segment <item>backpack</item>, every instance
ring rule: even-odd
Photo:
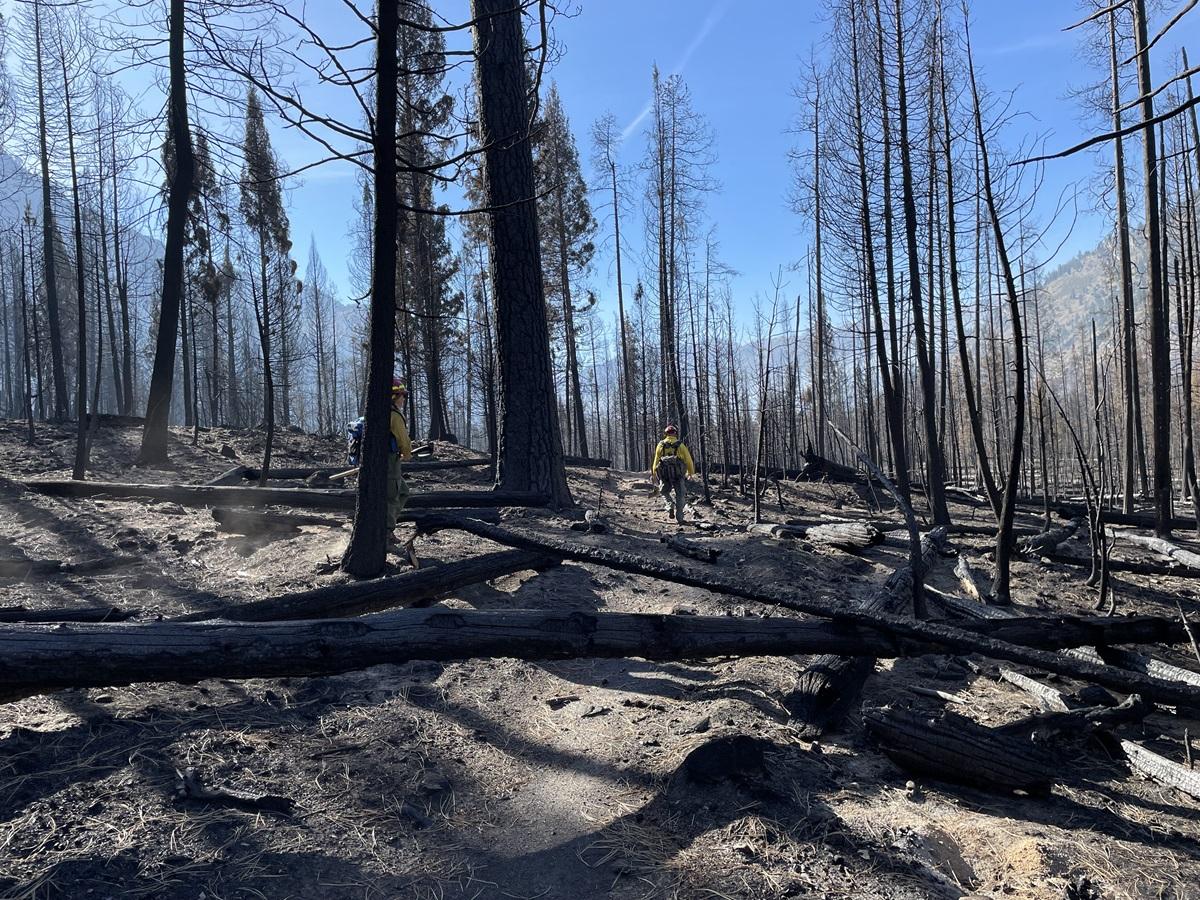
[[[347,456],[349,465],[356,466],[360,464],[361,448],[365,421],[364,417],[360,417],[347,426]]]
[[[673,480],[674,476],[682,475],[684,466],[682,461],[678,456],[678,449],[682,444],[682,440],[669,441],[665,439],[660,443],[658,474],[662,480]]]

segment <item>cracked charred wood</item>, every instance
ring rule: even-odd
[[[31,609],[19,606],[0,607],[0,623],[13,624],[30,623],[81,622],[116,622],[125,621],[139,615],[140,611],[109,606],[79,608],[75,607],[56,607]]]
[[[1070,650],[1069,654],[1078,658],[1118,666],[1162,679],[1182,682],[1200,687],[1200,673],[1134,652],[1099,644],[1094,647],[1085,646]]]
[[[1032,794],[1047,794],[1054,782],[1057,770],[1053,758],[1038,749],[1032,742],[980,725],[965,717],[945,712],[935,717],[913,711],[890,707],[863,710],[863,720],[867,733],[887,756],[903,769],[942,780],[1009,792],[1019,790]]]
[[[1081,524],[1079,519],[1073,519],[1065,525],[1053,528],[1019,542],[1018,548],[1021,553],[1027,555],[1043,555],[1055,551],[1058,546],[1075,535]]]
[[[340,527],[346,524],[347,520],[327,517],[264,511],[240,508],[213,507],[210,514],[218,524],[220,530],[245,534],[253,534],[276,531],[295,531],[304,526]]]
[[[944,611],[956,616],[970,619],[1003,620],[1014,618],[1005,608],[967,600],[927,587],[927,597]]]
[[[871,524],[858,522],[844,522],[809,527],[804,534],[805,540],[820,545],[835,548],[851,553],[857,553],[883,542],[885,534]]]
[[[1153,536],[1139,534],[1127,531],[1110,529],[1110,533],[1118,540],[1138,546],[1151,551],[1171,562],[1195,572],[1200,572],[1200,554],[1167,540]]]
[[[837,727],[850,707],[855,704],[868,677],[874,670],[876,660],[869,657],[823,655],[811,661],[797,679],[795,686],[782,701],[803,738],[811,739]],[[939,527],[922,538],[921,573],[914,573],[909,565],[897,568],[872,598],[861,605],[860,609],[866,612],[894,612],[908,609],[911,605],[914,581],[932,570],[945,548],[946,531]]]
[[[172,484],[149,485],[94,481],[70,481],[43,479],[34,479],[24,482],[26,489],[41,494],[74,498],[89,497],[174,502],[186,506],[252,506],[275,505],[349,511],[355,508],[356,492],[344,490],[322,490],[302,488],[268,488],[244,486],[205,486]],[[533,507],[546,505],[546,496],[526,492],[474,490],[470,491],[435,491],[414,493],[407,504],[410,509],[437,509],[457,507]]]
[[[1065,738],[1077,738],[1086,736],[1098,731],[1110,731],[1121,725],[1141,722],[1153,709],[1153,705],[1145,703],[1139,695],[1133,693],[1115,706],[1102,705],[1085,707],[1064,711],[1051,711],[1034,714],[999,727],[998,732],[1031,740],[1036,743],[1044,743]]]
[[[811,452],[804,452],[805,464],[797,476],[800,480],[811,481],[826,481],[844,483],[861,483],[865,481],[865,477],[852,467],[837,463]]]
[[[1200,772],[1174,762],[1140,745],[1124,739],[1120,744],[1131,769],[1163,785],[1177,789],[1196,799],[1200,799]]]
[[[1074,707],[1063,693],[1052,687],[1015,671],[1001,667],[1000,672],[1000,678],[1004,681],[1015,686],[1029,694],[1047,711],[1066,712]]]
[[[553,556],[699,588],[831,619],[838,623],[867,627],[895,637],[938,645],[943,653],[979,654],[1094,683],[1121,693],[1141,693],[1146,699],[1167,704],[1200,706],[1200,688],[1072,658],[1029,644],[1023,645],[988,633],[994,626],[1005,627],[1009,622],[971,623],[969,627],[954,627],[941,622],[921,621],[890,613],[846,608],[833,601],[776,586],[757,587],[743,578],[712,569],[699,572],[635,553],[496,526],[452,513],[428,513],[424,527],[461,530],[506,546],[543,551]],[[1159,619],[1152,627],[1160,632],[1155,642],[1181,642],[1189,639],[1180,623]],[[1123,618],[1072,620],[1077,624],[1087,622],[1125,622]],[[1121,637],[1108,636],[1105,640],[1131,643],[1121,631]]]
[[[436,660],[505,657],[533,660],[578,658],[633,657],[660,660],[702,659],[723,656],[787,656],[806,653],[859,654],[872,658],[921,655],[940,652],[937,644],[892,636],[874,628],[783,617],[743,617],[535,611],[486,611],[433,609],[404,609],[359,619],[229,622],[209,619],[139,624],[26,624],[0,628],[0,703],[66,687],[94,687],[158,681],[192,682],[210,677],[247,678],[329,674],[415,659]],[[1048,643],[1057,640],[1054,625],[1019,620],[998,624],[997,632],[1037,625]],[[329,589],[306,593],[328,609]],[[396,603],[394,583],[387,588],[387,605]],[[279,615],[264,603],[253,613]],[[378,591],[384,579],[364,586]]]
[[[543,570],[559,564],[554,558],[536,552],[509,549],[461,561],[431,566],[389,577],[329,586],[257,601],[230,604],[189,614],[175,620],[182,622],[221,620],[236,622],[257,622],[350,617],[401,606],[412,606],[427,602],[459,588],[526,570]]]
[[[964,593],[972,600],[981,604],[985,603],[987,592],[981,589],[978,581],[978,577],[965,554],[960,553],[956,562],[954,572]]]
[[[700,544],[686,539],[678,535],[673,535],[669,537],[661,537],[660,541],[678,554],[706,563],[716,563],[722,552],[720,548]]]

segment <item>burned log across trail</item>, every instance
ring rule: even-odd
[[[250,678],[329,674],[418,659],[439,661],[510,656],[527,660],[634,657],[655,660],[688,660],[727,656],[785,656],[816,653],[884,658],[938,653],[939,645],[889,634],[875,628],[785,617],[741,617],[516,610],[482,611],[441,608],[404,609],[367,617],[264,622],[250,616],[288,612],[264,602],[241,622],[204,620],[123,624],[28,624],[0,627],[0,702],[64,688],[96,687],[160,681],[192,682],[207,678]],[[998,637],[1026,636],[1032,626],[1048,644],[1061,643],[1055,624],[1025,619],[985,624]],[[305,603],[329,609],[327,589],[307,593]],[[373,596],[394,604],[395,590]],[[539,560],[527,558],[520,567],[533,567]]]

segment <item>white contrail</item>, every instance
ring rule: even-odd
[[[695,53],[729,8],[732,0],[723,0],[714,6],[685,50],[682,56],[669,74],[680,74]],[[652,108],[652,100],[648,100],[640,112],[621,132],[621,142],[626,141],[650,113]]]

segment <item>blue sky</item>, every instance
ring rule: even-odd
[[[642,115],[649,99],[651,67],[680,72],[689,84],[696,109],[707,117],[715,135],[717,163],[712,172],[721,189],[708,199],[709,218],[717,224],[722,261],[740,273],[732,285],[739,304],[770,288],[770,274],[805,257],[810,226],[788,208],[792,173],[787,154],[800,138],[789,133],[801,108],[791,92],[803,65],[823,39],[822,2],[807,0],[581,0],[574,16],[557,20],[557,36],[566,53],[548,75],[557,82],[585,161],[590,123],[608,110],[631,132],[624,146],[625,162],[636,162],[644,148]],[[1014,91],[1013,109],[1026,114],[1013,125],[1014,140],[1028,133],[1046,135],[1047,149],[1067,147],[1094,130],[1067,92],[1097,77],[1079,58],[1077,35],[1061,31],[1079,16],[1077,3],[1039,0],[974,0],[972,33],[981,77],[994,93]],[[293,232],[303,265],[310,235],[314,235],[327,268],[343,290],[348,290],[345,260],[355,181],[348,166],[333,166],[311,173],[291,192]],[[1039,204],[1048,219],[1063,191],[1080,185],[1083,208],[1091,202],[1086,182],[1096,174],[1096,158],[1086,154],[1049,164]],[[1155,49],[1156,82],[1175,68],[1180,44],[1196,45],[1200,29],[1200,13],[1190,16]],[[1061,258],[1095,245],[1108,225],[1100,216],[1081,214]],[[279,135],[278,148],[292,166],[312,157],[313,151],[298,134]],[[592,280],[606,308],[614,290],[608,253],[599,254]],[[448,18],[461,15],[465,2],[455,0],[438,5]],[[1049,242],[1058,244],[1072,216],[1068,212]],[[636,254],[626,260],[628,281],[636,279]],[[804,275],[792,273],[790,292],[801,289]]]

